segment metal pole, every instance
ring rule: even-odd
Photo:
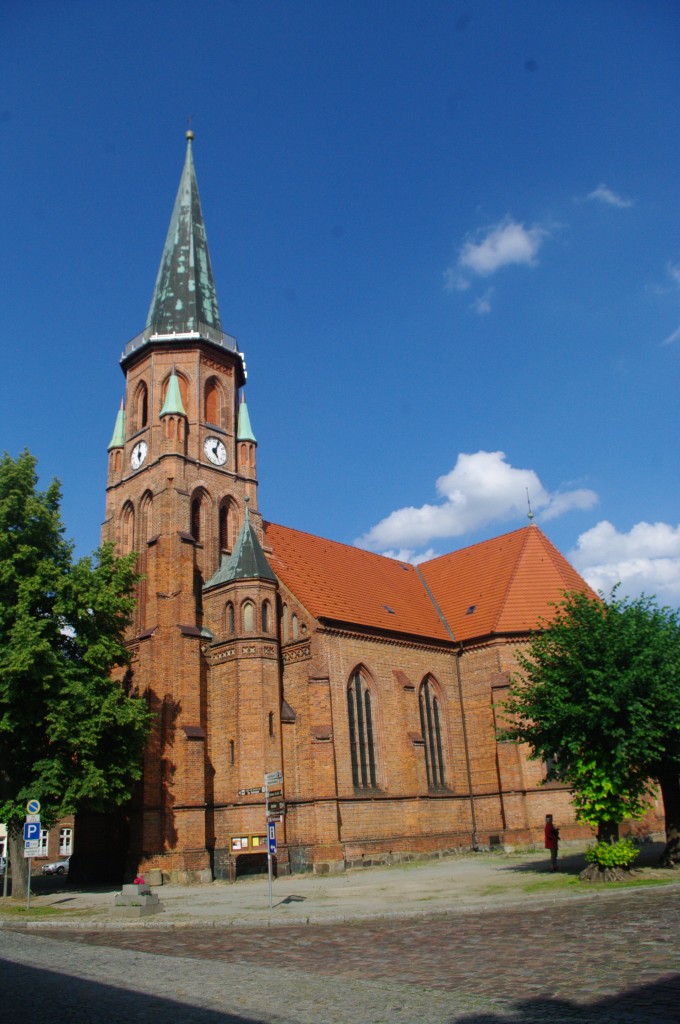
[[[268,849],[268,874],[269,896],[269,909],[271,910],[273,905],[272,900],[272,856],[270,851]]]
[[[27,902],[26,907],[27,913],[30,909],[31,881],[31,870],[32,858],[27,858],[28,862],[28,869],[27,892]]]

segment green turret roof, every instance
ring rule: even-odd
[[[237,440],[242,441],[250,441],[257,443],[251,427],[249,415],[244,395],[243,397],[239,406],[237,435]]]
[[[178,377],[174,370],[169,379],[164,404],[160,413],[160,417],[171,414],[187,416],[183,405]]]
[[[205,583],[204,589],[237,580],[264,579],[275,581],[277,577],[269,564],[259,541],[250,522],[248,506],[246,505],[245,517],[244,522],[232,554],[224,560],[219,568],[212,578]]]
[[[192,156],[193,132],[189,131],[185,162],[169,228],[146,326],[158,334],[183,333],[200,330],[203,325],[221,332],[222,328]]]
[[[124,447],[125,443],[125,411],[122,399],[121,404],[117,414],[112,438],[108,446],[108,450],[120,447]]]

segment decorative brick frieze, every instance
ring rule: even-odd
[[[283,661],[286,665],[311,659],[311,646],[308,642],[299,645],[284,647],[282,653],[282,657]]]

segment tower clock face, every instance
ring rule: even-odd
[[[134,447],[131,454],[131,465],[134,470],[139,469],[145,460],[148,452],[148,445],[144,440],[138,442]]]
[[[223,466],[227,460],[227,452],[224,443],[218,438],[214,436],[208,436],[204,442],[204,449],[206,456],[210,462],[217,466]]]

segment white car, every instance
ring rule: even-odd
[[[65,860],[42,865],[42,874],[51,874],[64,875],[68,873],[69,867],[69,863],[70,857]]]

